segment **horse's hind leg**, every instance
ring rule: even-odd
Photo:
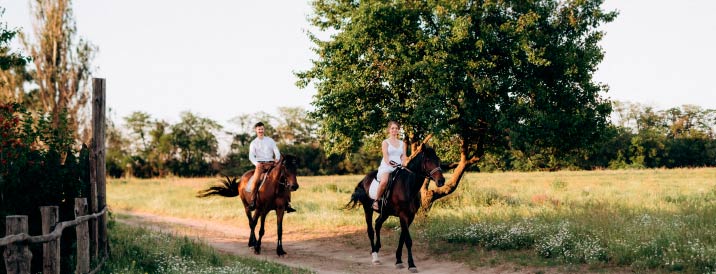
[[[276,251],[278,256],[281,257],[288,253],[283,250],[282,245],[282,222],[284,213],[284,209],[278,209],[276,210],[277,218],[277,249]]]
[[[370,242],[371,247],[372,263],[375,264],[380,264],[380,261],[378,257],[378,252],[379,248],[376,248],[375,244],[374,243],[374,234],[372,217],[373,215],[373,211],[369,204],[363,204],[364,212],[365,219],[367,227],[367,232]]]

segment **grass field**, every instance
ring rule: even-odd
[[[592,171],[568,171],[544,173],[471,173],[464,177],[455,193],[437,201],[427,217],[419,219],[411,230],[415,238],[428,244],[431,251],[476,266],[509,262],[521,265],[588,265],[593,268],[628,267],[636,271],[682,271],[690,273],[716,272],[716,168],[699,169]],[[134,210],[181,217],[204,219],[228,224],[246,226],[245,214],[239,200],[226,198],[200,199],[194,197],[196,191],[219,182],[219,178],[183,179],[170,178],[146,180],[124,179],[110,180],[108,187],[108,204],[115,210]],[[361,210],[342,210],[361,176],[323,176],[319,177],[299,177],[300,189],[293,195],[293,204],[300,212],[289,216],[291,228],[314,233],[318,231],[335,232],[365,228]],[[394,228],[398,225],[394,217],[386,223],[386,229]]]

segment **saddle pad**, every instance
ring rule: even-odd
[[[378,179],[374,179],[370,185],[368,193],[370,198],[375,200],[377,197],[378,188],[379,184],[379,181],[376,180]]]

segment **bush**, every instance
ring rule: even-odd
[[[89,151],[85,145],[80,151],[73,150],[74,141],[63,115],[58,126],[53,127],[46,116],[39,115],[34,116],[17,103],[0,103],[0,233],[5,234],[5,215],[28,215],[29,235],[41,235],[40,206],[58,205],[60,222],[74,219],[74,198],[87,197],[89,192]],[[62,239],[63,273],[72,271],[67,258],[72,252],[72,242],[74,242],[74,233],[64,233]],[[33,269],[41,269],[42,256],[33,256]],[[41,246],[33,246],[33,254],[41,254]]]

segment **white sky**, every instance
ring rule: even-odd
[[[299,0],[224,1],[218,0],[193,1],[177,0],[74,0],[74,11],[79,34],[100,48],[94,63],[99,67],[94,77],[107,78],[107,106],[112,109],[116,121],[134,111],[144,111],[157,118],[177,123],[181,111],[190,111],[228,126],[231,118],[260,111],[273,113],[281,106],[309,108],[315,89],[298,90],[293,72],[308,69],[313,55],[305,30],[310,27],[306,19],[310,11],[309,1]],[[705,108],[716,108],[716,88],[712,80],[716,77],[716,20],[710,19],[716,8],[715,0],[605,0],[604,9],[619,10],[620,14],[615,21],[602,27],[608,33],[601,43],[607,54],[594,80],[610,85],[610,92],[605,95],[615,100],[645,103],[661,109],[688,104],[700,105]],[[0,0],[0,6],[7,9],[0,22],[32,32],[27,0]]]

